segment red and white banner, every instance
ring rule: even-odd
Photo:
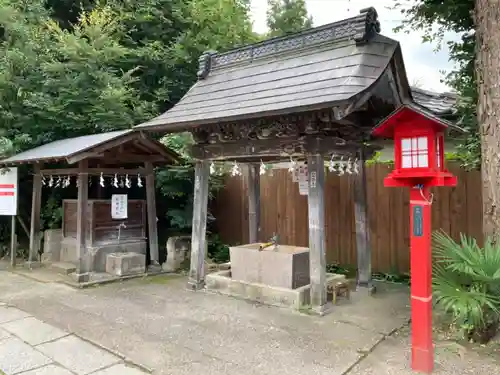
[[[17,168],[8,168],[10,169],[0,170],[0,216],[12,216],[17,215],[18,177],[18,173]]]

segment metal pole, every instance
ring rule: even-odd
[[[16,223],[16,216],[12,214],[11,219],[11,267],[15,267],[16,265],[17,248]]]

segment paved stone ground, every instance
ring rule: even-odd
[[[0,300],[19,308],[4,315],[14,314],[13,321],[17,321],[17,333],[38,324],[37,334],[22,338],[8,337],[0,340],[0,369],[12,354],[3,354],[1,343],[10,340],[15,343],[7,346],[12,352],[19,345],[39,351],[39,367],[51,360],[57,366],[65,366],[76,374],[88,374],[99,366],[108,366],[107,370],[99,370],[98,375],[129,375],[123,371],[109,366],[119,362],[133,363],[147,369],[156,375],[171,374],[180,375],[201,372],[205,374],[273,375],[277,373],[285,375],[356,375],[409,374],[409,333],[407,327],[409,313],[407,289],[386,284],[375,298],[354,292],[351,302],[336,307],[333,313],[323,318],[256,304],[203,292],[190,292],[185,289],[186,280],[161,277],[117,283],[84,290],[78,290],[56,283],[40,283],[9,272],[0,272]],[[436,375],[464,374],[487,375],[500,373],[499,357],[485,357],[473,352],[460,356],[452,350],[438,347]],[[99,351],[100,355],[79,356],[78,346],[85,343],[88,351],[98,350],[79,337],[111,350],[112,354]],[[49,367],[47,374],[60,375]],[[5,335],[16,334],[12,328]],[[45,375],[39,371],[26,374]],[[41,343],[48,336],[52,341]],[[52,326],[40,325],[40,320]]]
[[[85,375],[89,374],[100,375],[143,375],[147,373],[140,370],[124,364],[122,358],[87,342],[64,330],[57,328],[42,321],[19,309],[1,303],[0,308],[0,374],[13,375],[17,374],[32,375]]]

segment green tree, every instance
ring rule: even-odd
[[[500,94],[498,84],[500,77],[498,71],[500,48],[498,43],[500,26],[500,15],[497,9],[498,3],[485,0],[421,0],[414,6],[401,12],[410,18],[406,23],[407,30],[418,28],[426,31],[425,40],[441,39],[446,31],[452,31],[462,33],[461,41],[450,43],[451,59],[457,63],[457,68],[447,76],[448,83],[460,94],[459,113],[462,117],[462,125],[469,129],[469,135],[462,141],[461,154],[465,166],[474,168],[481,167],[482,175],[483,209],[483,232],[489,237],[497,239],[500,234],[500,197],[497,192],[500,181],[500,134],[498,127],[500,109],[496,99]],[[438,25],[437,31],[432,27]]]
[[[152,116],[151,103],[140,101],[137,93],[131,85],[134,81],[133,70],[124,72],[116,67],[123,60],[134,54],[134,50],[126,48],[118,43],[121,25],[114,20],[112,11],[108,8],[97,9],[81,15],[80,21],[71,33],[62,29],[40,7],[35,10],[17,9],[4,1],[0,22],[4,27],[4,41],[0,50],[0,99],[2,103],[0,110],[0,126],[6,137],[12,141],[16,149],[23,149],[63,138],[130,127]]]
[[[286,34],[300,31],[312,27],[313,22],[312,17],[308,15],[307,8],[304,0],[268,0],[267,20],[267,24],[269,31],[269,36],[272,37],[281,36]]]

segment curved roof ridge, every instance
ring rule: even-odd
[[[199,59],[198,79],[205,79],[211,71],[247,61],[250,62],[256,59],[281,54],[285,52],[298,50],[306,47],[310,47],[325,42],[354,39],[357,44],[362,44],[366,43],[381,30],[377,10],[373,7],[361,9],[359,15],[324,25],[304,30],[303,31],[269,39],[264,41],[233,49],[229,51],[218,53],[214,51],[206,51]]]

